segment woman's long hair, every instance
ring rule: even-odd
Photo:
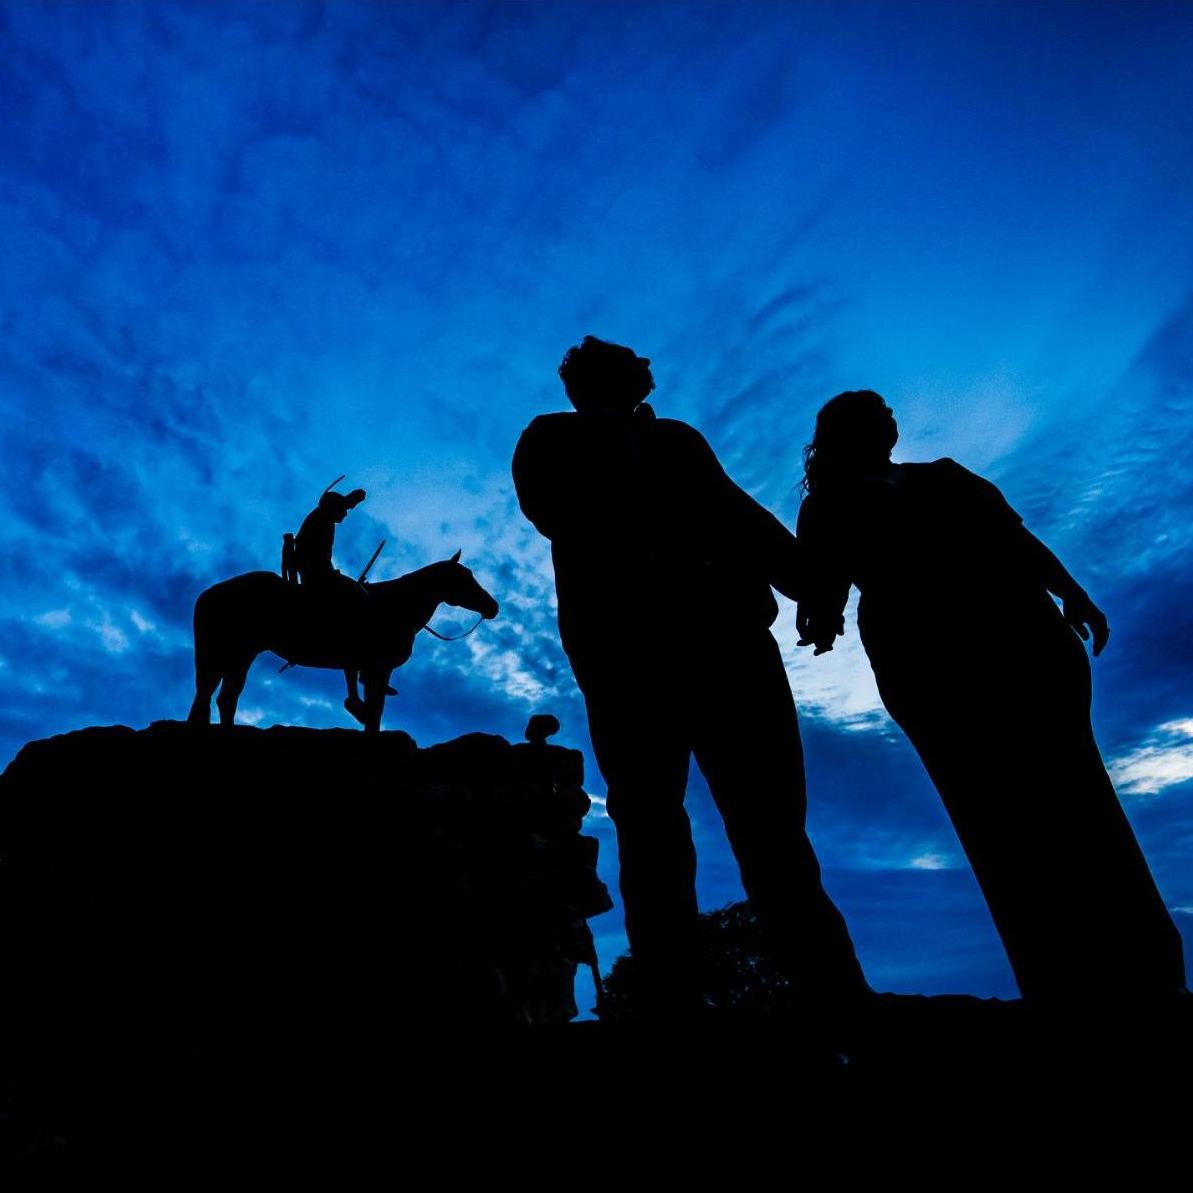
[[[831,399],[818,412],[812,441],[804,448],[804,474],[801,487],[810,494],[827,482],[849,478],[888,460],[897,439],[897,429],[889,407],[875,391],[844,391]]]

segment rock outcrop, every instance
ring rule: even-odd
[[[0,1152],[161,1157],[175,1167],[206,1156],[228,1164],[368,1160],[368,1171],[425,1169],[452,1180],[463,1162],[485,1172],[568,1171],[591,1139],[612,1140],[669,1173],[686,1164],[706,1175],[711,1154],[745,1165],[762,1152],[803,1169],[817,1142],[842,1134],[846,1146],[829,1150],[833,1180],[886,1133],[912,1144],[917,1157],[957,1150],[970,1168],[1015,1140],[1055,1136],[1060,1110],[1077,1126],[1064,1163],[1136,1116],[1149,1147],[1184,1138],[1184,1091],[1193,1054],[1190,998],[1130,1007],[1075,990],[1070,1004],[1042,1008],[964,998],[882,996],[845,1018],[797,1004],[773,1013],[727,1010],[669,1023],[627,1018],[572,1024],[571,976],[589,947],[585,919],[609,905],[594,873],[595,844],[578,833],[587,805],[579,754],[546,744],[553,726],[540,723],[524,746],[477,734],[422,750],[402,733],[201,728],[162,722],[144,731],[96,728],[29,745],[0,778],[0,907],[3,919],[0,1025]],[[675,1108],[695,1107],[697,1131],[674,1127]]]
[[[405,733],[202,727],[160,721],[148,729],[94,728],[27,745],[0,778],[0,899],[5,927],[4,1018],[21,1024],[20,1049],[38,1066],[51,1054],[125,1033],[140,1042],[155,1034],[165,1048],[195,1049],[230,1031],[257,1038],[379,1036],[428,1025],[562,1022],[576,1015],[571,986],[577,964],[590,960],[591,939],[585,920],[612,905],[595,872],[597,841],[579,834],[590,801],[583,791],[582,755],[544,742],[512,745],[500,737],[476,734],[420,750]]]

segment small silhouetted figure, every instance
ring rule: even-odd
[[[550,738],[559,732],[560,724],[557,718],[551,714],[536,714],[531,716],[527,724],[524,734],[526,741],[535,746],[545,746]]]
[[[303,587],[314,588],[320,597],[320,615],[326,617],[366,617],[364,602],[368,599],[363,585],[336,569],[332,558],[336,526],[343,521],[349,512],[366,499],[366,491],[358,488],[344,495],[329,488],[322,494],[316,507],[306,517],[293,541],[293,549],[288,554],[284,541],[283,556],[283,576],[288,569],[296,573]],[[360,695],[358,671],[344,670],[347,694],[343,707],[357,720],[364,724],[365,707]]]
[[[605,1004],[604,990],[594,938],[586,919],[581,919],[572,924],[574,956],[587,966],[593,979],[597,1013],[601,1011]],[[534,714],[529,719],[524,732],[525,740],[538,751],[546,755],[549,739],[560,731],[560,721],[552,714]],[[558,790],[558,779],[553,779],[553,786]]]
[[[281,559],[281,573],[284,580],[289,583],[299,584],[294,534],[286,532],[283,536],[283,543]]]
[[[700,434],[683,422],[657,418],[644,400],[654,385],[648,361],[626,348],[588,337],[565,355],[559,374],[576,412],[540,415],[524,430],[514,455],[513,474],[522,510],[552,544],[561,639],[585,698],[594,753],[607,785],[607,811],[616,826],[626,930],[653,1011],[683,1013],[701,1006],[694,845],[684,802],[690,758],[694,755],[722,815],[747,893],[779,956],[810,999],[855,999],[868,991],[843,920],[821,886],[819,867],[805,832],[805,794],[802,750],[794,703],[776,643],[768,629],[778,612],[771,585],[794,597],[800,569],[795,539],[774,517],[731,481]]]
[[[996,487],[949,459],[910,464],[891,463],[898,425],[881,396],[868,390],[842,393],[822,407],[805,458],[805,490],[797,528],[808,569],[799,615],[802,644],[813,643],[817,654],[833,648],[851,583],[861,590],[857,624],[885,706],[916,747],[948,811],[988,903],[1023,995],[1035,999],[1069,998],[1091,988],[1120,997],[1179,991],[1185,983],[1181,944],[1102,763],[1090,724],[1091,674],[1082,639],[1099,655],[1110,633],[1104,616],[1051,551],[1028,531]]]

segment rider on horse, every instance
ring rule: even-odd
[[[343,521],[349,511],[366,499],[365,489],[356,489],[345,495],[329,487],[321,496],[315,509],[308,514],[292,542],[285,542],[283,554],[283,574],[291,578],[295,573],[304,588],[312,589],[317,602],[320,616],[364,618],[367,612],[368,593],[365,585],[335,569],[332,559],[336,525]],[[343,707],[355,718],[363,723],[364,704],[360,697],[358,671],[346,668],[344,674],[348,691]]]
[[[366,494],[363,489],[356,489],[345,495],[329,489],[322,494],[315,509],[306,516],[294,541],[294,562],[302,584],[321,586],[347,582],[357,588],[356,582],[345,576],[334,567],[332,557],[336,525],[343,521],[349,511],[365,500]]]

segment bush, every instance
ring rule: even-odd
[[[748,903],[743,901],[701,915],[699,920],[702,951],[702,974],[706,1006],[714,1009],[740,1011],[772,1011],[789,1009],[793,998],[793,985],[789,977],[767,953],[760,926]],[[638,977],[633,956],[627,952],[617,959],[604,981],[605,996],[601,1017],[613,1019],[632,1013],[638,1005]]]

